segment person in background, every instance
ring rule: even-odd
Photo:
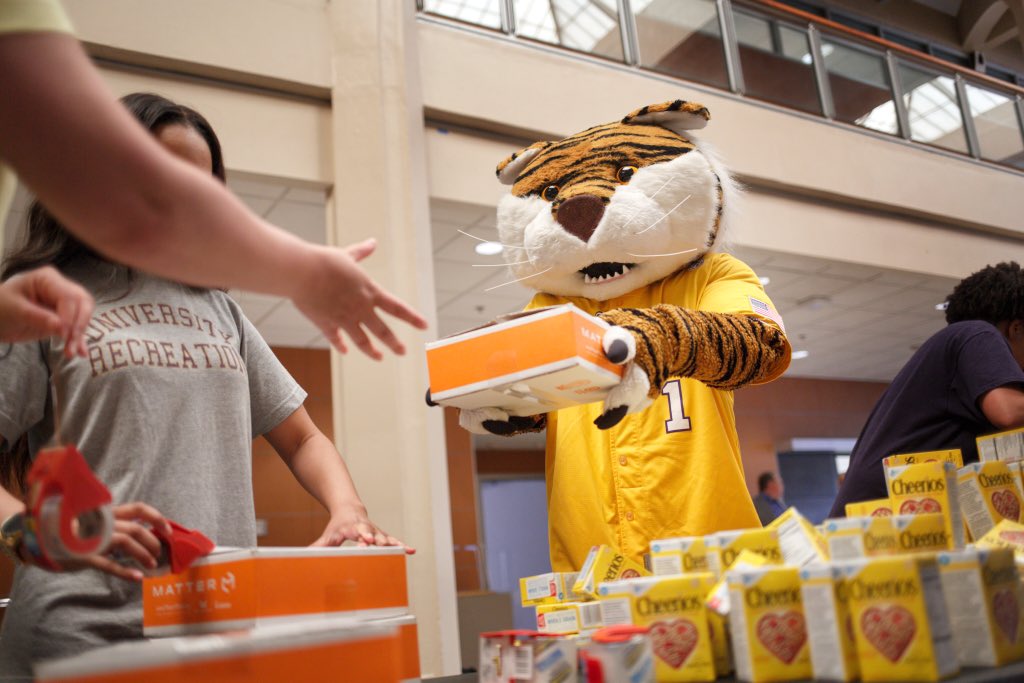
[[[10,520],[24,514],[23,503],[0,488],[0,542],[25,562],[18,567],[0,636],[0,676],[31,678],[31,662],[142,636],[140,570],[154,568],[161,546],[149,529],[172,519],[200,531],[222,546],[255,547],[256,531],[252,481],[251,439],[263,434],[298,480],[329,512],[328,523],[312,545],[402,545],[372,523],[335,445],[313,423],[303,406],[306,394],[290,376],[237,305],[225,292],[157,278],[108,261],[75,239],[37,201],[29,210],[27,241],[4,259],[4,279],[44,266],[55,267],[93,293],[97,310],[86,330],[87,357],[67,357],[61,337],[13,346],[0,357],[0,482],[24,489],[24,476],[34,454],[53,436],[57,408],[63,442],[76,444],[99,479],[111,490],[115,504],[114,549],[135,561],[127,567],[109,554],[92,559],[82,571],[54,573],[33,566],[32,545],[6,530],[25,528]],[[167,150],[223,182],[224,168],[218,137],[201,114],[156,95],[141,93],[123,97],[124,104]]]
[[[70,233],[108,259],[160,276],[199,286],[237,288],[290,298],[340,352],[348,350],[345,338],[375,360],[383,357],[370,335],[399,355],[406,348],[378,313],[382,311],[423,330],[427,321],[403,302],[383,289],[357,264],[377,246],[371,240],[342,249],[312,245],[260,219],[220,183],[162,149],[114,99],[76,39],[58,0],[0,0],[0,222],[6,217],[15,181],[6,163]]]
[[[981,269],[961,281],[948,297],[945,315],[947,326],[925,341],[898,373],[871,412],[851,454],[850,465],[829,516],[844,516],[846,503],[887,497],[882,461],[887,455],[960,448],[965,464],[978,460],[975,437],[1024,425],[1024,273],[1016,262],[1007,262]]]
[[[787,507],[783,499],[783,483],[774,473],[766,471],[758,476],[758,487],[759,493],[753,498],[754,506],[762,526],[765,526],[784,513]]]

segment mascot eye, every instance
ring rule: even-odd
[[[549,201],[553,201],[556,199],[559,192],[559,187],[556,185],[549,185],[543,189],[542,196],[545,200]]]
[[[619,169],[617,173],[617,177],[619,181],[625,183],[629,181],[633,176],[636,173],[637,169],[635,166],[624,166]]]

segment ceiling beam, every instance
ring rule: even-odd
[[[1006,0],[974,0],[970,2],[962,2],[957,17],[957,26],[962,47],[968,51],[979,50],[984,46],[997,25],[1009,9]]]

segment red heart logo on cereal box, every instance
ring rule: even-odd
[[[1012,545],[1019,546],[1024,546],[1024,532],[1020,531],[1002,531],[998,534],[1000,539]]]
[[[891,661],[895,663],[901,658],[912,642],[916,633],[916,626],[913,615],[909,610],[897,605],[886,608],[872,607],[864,611],[861,616],[861,628],[867,640],[882,654]]]
[[[923,499],[910,499],[903,502],[900,507],[900,514],[914,514],[937,513],[942,511],[942,507],[939,502],[931,498],[925,498]]]
[[[639,572],[633,569],[624,569],[620,576],[621,579],[640,578],[641,576]]]
[[[878,508],[871,513],[871,517],[877,517],[892,516],[893,514],[891,508]]]
[[[1017,596],[1012,589],[1003,589],[996,592],[993,598],[993,610],[994,618],[1001,631],[1005,634],[1011,644],[1015,644],[1017,639],[1020,615],[1020,608]]]
[[[805,643],[807,638],[805,622],[802,613],[795,611],[768,613],[757,621],[756,633],[758,638],[765,648],[784,663],[791,664]]]
[[[683,618],[656,622],[648,626],[654,652],[659,658],[674,668],[682,666],[692,653],[697,645],[699,636],[696,626],[692,621]]]
[[[1020,502],[1014,492],[1009,490],[1001,490],[993,493],[991,499],[993,506],[998,514],[1004,518],[1009,519],[1015,522],[1019,520],[1020,512]]]

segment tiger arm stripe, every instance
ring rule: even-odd
[[[718,389],[733,390],[771,376],[780,363],[785,362],[786,343],[783,334],[776,328],[748,315],[696,311],[669,304],[661,304],[649,309],[615,309],[602,313],[601,317],[612,324],[621,326],[633,333],[638,341],[635,360],[651,381],[648,397],[657,398],[666,379],[677,376],[690,377]]]

